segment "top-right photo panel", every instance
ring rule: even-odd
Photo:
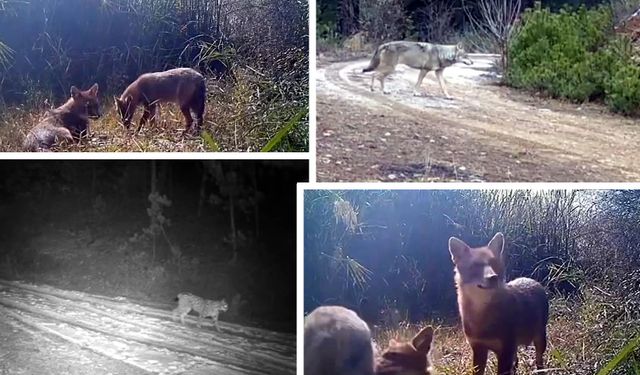
[[[317,0],[316,35],[317,181],[464,182],[640,182],[640,0],[582,1],[452,0]]]

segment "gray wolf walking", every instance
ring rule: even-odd
[[[546,326],[548,321],[549,305],[545,290],[538,282],[529,278],[517,278],[505,284],[505,270],[503,258],[504,238],[502,233],[497,233],[485,247],[471,248],[464,242],[454,237],[449,239],[449,249],[455,268],[455,280],[457,288],[459,310],[466,339],[473,351],[473,375],[484,375],[489,349],[496,354],[498,361],[498,375],[515,375],[517,367],[517,346],[534,344],[536,353],[536,369],[543,369],[543,355],[546,349]]]
[[[380,81],[382,93],[388,94],[384,88],[384,79],[394,71],[397,64],[404,64],[412,68],[420,70],[419,77],[414,89],[414,95],[419,96],[419,89],[426,74],[430,71],[434,71],[444,94],[449,99],[451,98],[446,89],[443,73],[445,68],[458,62],[462,62],[467,65],[472,65],[473,63],[468,57],[461,43],[454,45],[443,45],[420,42],[400,41],[394,41],[381,44],[376,50],[370,62],[369,66],[363,69],[363,73],[368,72],[375,71],[371,80],[371,91],[374,91],[374,83],[376,76]]]
[[[55,145],[65,142],[72,142],[88,134],[90,130],[89,125],[89,119],[98,119],[101,115],[98,97],[98,84],[96,83],[89,89],[85,91],[81,91],[74,86],[70,88],[71,97],[64,104],[57,108],[47,112],[42,120],[33,128],[28,133],[23,144],[23,150],[28,151],[48,151]]]
[[[141,104],[144,108],[144,112],[140,120],[137,133],[150,117],[153,125],[155,123],[157,104],[163,102],[172,102],[178,104],[185,119],[186,128],[185,133],[192,132],[193,119],[191,115],[192,110],[196,116],[195,132],[199,133],[203,120],[206,98],[206,91],[205,78],[198,72],[190,68],[177,68],[161,72],[144,73],[128,86],[119,98],[115,98],[116,106],[124,125],[128,129],[136,109]]]
[[[433,336],[433,329],[429,326],[424,328],[409,342],[398,342],[390,340],[388,348],[379,355],[372,339],[369,327],[354,311],[338,306],[321,306],[314,310],[305,318],[304,335],[304,375],[372,375],[376,374],[395,375],[415,374],[428,375],[432,374],[429,355]]]

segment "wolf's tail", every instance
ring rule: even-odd
[[[376,50],[368,66],[362,70],[363,73],[370,72],[374,70],[379,66],[380,62],[380,55],[382,51],[386,46],[382,43]]]

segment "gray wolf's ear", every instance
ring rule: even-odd
[[[493,253],[496,257],[500,258],[502,255],[504,247],[504,238],[503,233],[500,232],[496,233],[487,246]]]
[[[99,87],[97,83],[93,83],[95,84],[89,89],[89,93],[94,96],[97,96]]]
[[[70,91],[72,97],[76,97],[80,94],[80,90],[76,87],[75,86],[71,86]]]
[[[463,50],[464,48],[463,43],[461,42],[459,42],[456,47],[457,47],[458,50]]]
[[[469,247],[466,243],[459,239],[455,237],[451,237],[449,240],[449,250],[454,264],[458,264],[461,259],[465,258],[469,255],[470,251]]]

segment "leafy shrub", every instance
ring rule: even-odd
[[[610,8],[602,7],[588,10],[583,6],[575,10],[566,8],[557,13],[551,13],[549,9],[537,8],[527,10],[523,16],[521,25],[509,48],[510,65],[506,74],[507,82],[517,88],[540,90],[554,97],[560,97],[580,102],[604,98],[605,102],[612,110],[626,114],[633,114],[640,103],[640,68],[632,59],[631,44],[626,37],[612,36],[610,32],[613,23]]]

